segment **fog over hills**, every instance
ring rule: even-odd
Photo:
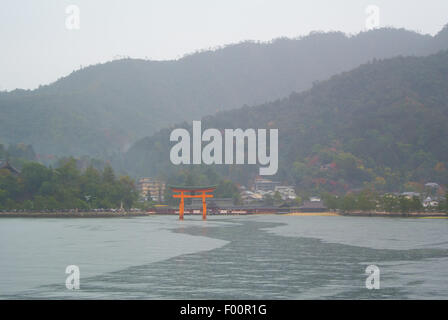
[[[269,43],[245,42],[210,51],[195,53],[174,61],[152,61],[125,59],[83,68],[51,84],[32,91],[18,90],[0,94],[0,141],[5,144],[22,142],[33,145],[38,154],[105,156],[114,152],[125,149],[140,138],[151,135],[160,129],[184,120],[188,121],[221,111],[270,101],[311,88],[314,82],[325,80],[335,74],[352,69],[373,59],[380,59],[403,55],[429,55],[448,48],[448,29],[446,28],[434,37],[400,29],[380,29],[349,36],[337,32],[327,33],[314,33],[298,39],[277,39]]]
[[[367,63],[349,72],[345,72],[314,85],[311,89],[301,93],[293,93],[289,97],[257,106],[222,112],[216,115],[204,117],[202,121],[203,130],[207,128],[279,128],[279,171],[274,178],[307,190],[326,191],[340,191],[373,186],[378,190],[402,190],[410,183],[422,183],[429,180],[444,184],[448,183],[448,83],[448,50],[437,54],[425,57],[399,57]],[[169,142],[170,129],[164,129],[155,135],[141,140],[127,152],[123,166],[137,176],[152,176],[169,174],[174,167],[168,162],[170,146],[174,144]],[[244,184],[258,175],[258,165],[220,165],[216,168],[224,175]],[[177,125],[189,128],[191,122]]]

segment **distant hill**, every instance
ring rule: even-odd
[[[229,109],[271,101],[287,95],[291,92],[309,89],[314,82],[324,80],[335,74],[352,69],[375,58],[379,59],[402,55],[426,55],[448,48],[446,28],[434,37],[400,29],[382,29],[365,32],[349,37],[341,33],[314,33],[299,39],[278,39],[268,43],[245,42],[210,51],[196,53],[175,61],[150,61],[126,59],[83,68],[53,83],[32,91],[18,90],[7,93],[0,93],[0,134],[3,143],[21,143],[32,144],[38,154],[103,156],[124,149],[139,138],[150,135],[168,125]]]
[[[299,186],[305,190],[346,191],[370,186],[382,190],[414,189],[429,181],[448,185],[448,50],[426,57],[398,57],[365,64],[349,72],[342,73],[315,85],[311,89],[301,93],[293,93],[287,98],[254,107],[246,107],[203,118],[202,123],[204,128],[279,128],[279,170],[274,179]],[[174,168],[169,162],[169,129],[164,129],[153,136],[141,140],[128,151],[122,167],[133,169],[133,174],[137,176],[152,176],[165,174]],[[258,167],[243,165],[221,166],[217,167],[223,174],[245,185],[258,174]],[[177,127],[189,127],[192,123],[183,123]]]

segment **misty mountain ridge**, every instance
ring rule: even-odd
[[[426,57],[399,57],[367,63],[351,71],[339,74],[315,85],[310,89],[301,93],[294,93],[285,98],[261,105],[222,112],[213,116],[207,116],[202,119],[203,131],[207,128],[279,128],[279,172],[271,178],[311,191],[343,191],[366,187],[371,187],[384,191],[409,190],[428,181],[448,185],[448,104],[448,50]],[[170,129],[164,129],[153,136],[142,139],[128,151],[121,166],[129,170],[135,176],[166,176],[177,168],[168,162],[170,146],[169,137]],[[213,167],[225,176],[246,185],[258,175],[258,165],[219,165]],[[191,123],[183,123],[176,126],[190,129]]]
[[[402,29],[379,29],[348,36],[340,32],[316,33],[297,39],[280,38],[268,43],[244,42],[215,50],[195,53],[178,60],[164,61],[149,61],[134,59],[125,59],[83,68],[53,83],[32,91],[20,90],[0,94],[0,136],[3,143],[15,143],[24,142],[32,145],[39,154],[106,156],[127,147],[139,138],[153,134],[162,128],[183,121],[187,121],[220,111],[233,109],[246,105],[254,105],[284,97],[295,91],[299,92],[311,88],[313,83],[324,80],[335,74],[350,70],[368,61],[403,55],[428,55],[448,48],[448,30],[446,26],[437,36],[423,35]]]

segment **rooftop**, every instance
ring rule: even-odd
[[[302,206],[299,207],[299,209],[327,209],[327,207],[320,201],[304,201],[302,205]]]

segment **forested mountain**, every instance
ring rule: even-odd
[[[314,82],[324,80],[335,74],[352,69],[375,58],[385,58],[401,55],[426,55],[448,48],[448,29],[446,28],[434,37],[400,29],[380,29],[349,36],[337,32],[327,33],[315,33],[299,39],[278,39],[268,43],[246,42],[214,50],[196,53],[174,61],[153,61],[126,59],[83,68],[53,83],[34,90],[18,90],[0,93],[0,135],[3,143],[21,143],[32,144],[38,154],[103,156],[127,147],[139,138],[149,135],[168,125],[229,109],[271,101],[287,95],[294,91],[300,92],[311,87]]]
[[[16,144],[12,144],[8,146],[4,146],[4,145],[0,143],[0,166],[6,161],[7,161],[19,170],[22,167],[23,163],[30,161],[36,161],[38,160],[34,151],[33,147],[30,145],[26,145],[22,143]]]
[[[448,185],[448,50],[426,57],[399,57],[367,63],[351,71],[334,76],[330,79],[314,85],[311,89],[301,93],[293,93],[287,98],[257,106],[222,112],[214,116],[208,116],[202,119],[202,128],[279,128],[279,170],[274,179],[295,185],[305,190],[328,191],[346,191],[370,186],[378,190],[389,191],[418,189],[423,183],[430,181]],[[165,175],[175,167],[169,163],[169,150],[173,143],[168,142],[171,129],[163,129],[155,135],[141,140],[128,151],[123,166],[134,169],[133,174],[143,176]],[[218,169],[224,175],[245,184],[259,173],[256,165],[220,165]],[[192,123],[184,123],[176,127],[189,127]]]

